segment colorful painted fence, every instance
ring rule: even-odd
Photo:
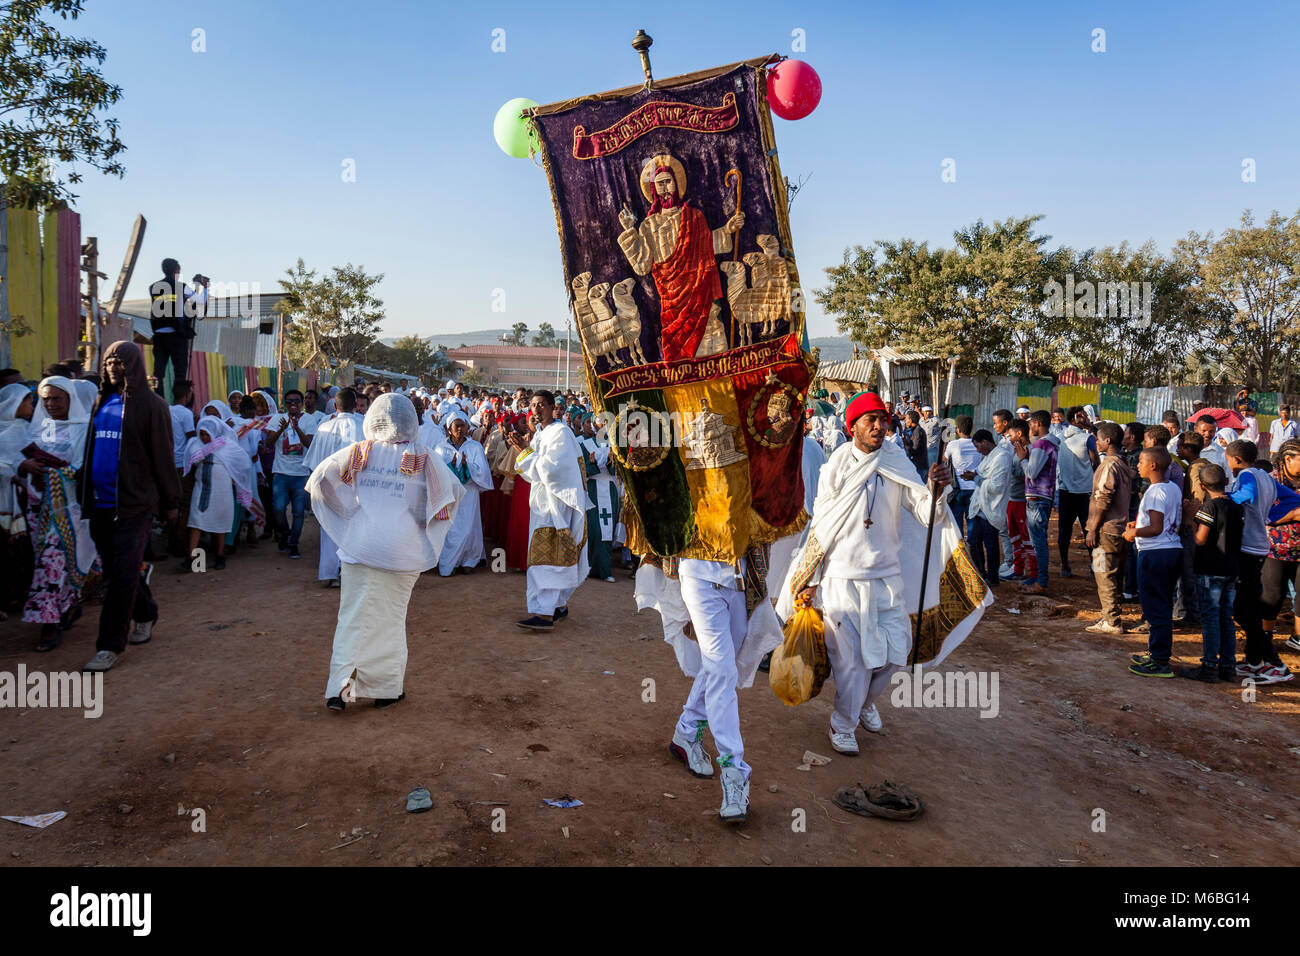
[[[0,297],[0,365],[16,367],[28,378],[39,378],[46,367],[64,358],[75,356],[81,335],[80,284],[81,227],[79,214],[67,208],[42,214],[35,210],[0,208],[0,275],[5,291]]]
[[[1053,399],[1054,383],[1052,379],[1048,378],[1018,377],[1018,385],[1016,406],[1027,406],[1031,411],[1044,410],[1051,411],[1053,407]]]
[[[323,381],[329,385],[330,377],[323,378],[317,370],[302,370],[279,372],[275,369],[246,366],[227,365],[225,357],[219,354],[196,351],[191,354],[190,378],[193,383],[196,398],[195,407],[199,409],[213,398],[226,400],[230,392],[237,390],[245,394],[262,387],[272,388],[280,396],[291,389],[317,388]],[[162,384],[164,396],[171,402],[174,377],[172,367],[168,365],[165,380]],[[146,344],[141,346],[145,356],[146,368],[151,374],[153,369],[153,346]]]

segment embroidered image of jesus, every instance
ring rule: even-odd
[[[664,362],[695,357],[711,317],[716,317],[721,308],[722,290],[716,256],[732,251],[733,237],[744,225],[744,213],[737,210],[723,226],[711,230],[701,210],[685,197],[686,187],[685,172],[681,163],[669,154],[658,154],[644,165],[640,179],[642,193],[652,206],[638,227],[634,213],[625,206],[618,216],[623,229],[617,240],[636,275],[652,274],[661,304],[661,351]]]

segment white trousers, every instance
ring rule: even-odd
[[[537,587],[533,570],[529,569],[526,573],[526,595],[527,609],[530,614],[549,616],[553,614],[556,609],[567,606],[569,598],[577,589],[576,587],[563,589]]]
[[[419,574],[387,571],[358,564],[348,564],[343,567],[338,618],[325,697],[339,696],[346,684],[350,683],[357,698],[397,698],[402,694],[407,655],[405,624],[409,599]]]
[[[695,679],[677,726],[680,733],[693,740],[699,721],[707,721],[719,754],[719,762],[729,756],[731,765],[741,770],[747,780],[752,768],[743,760],[744,748],[740,730],[737,691],[738,675],[736,655],[746,636],[747,620],[744,592],[682,575],[680,579],[682,598],[692,621],[701,657],[701,668]]]
[[[861,710],[886,689],[893,674],[905,667],[911,643],[911,621],[902,601],[902,578],[896,577],[864,581],[829,578],[823,580],[818,590],[825,628],[825,639],[835,685],[835,698],[830,722],[833,732],[848,733],[855,731]]]
[[[320,534],[318,573],[318,580],[325,581],[340,578],[341,566],[337,545],[321,527]]]

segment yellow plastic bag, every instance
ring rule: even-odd
[[[772,654],[769,670],[769,683],[775,694],[787,705],[796,706],[817,696],[830,673],[830,665],[824,638],[824,625],[820,612],[812,607],[797,603],[795,612],[783,629],[784,641]]]

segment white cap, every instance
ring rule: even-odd
[[[922,411],[933,411],[932,406],[928,405],[922,405],[921,408]]]
[[[1018,414],[1022,412],[1030,412],[1030,408],[1024,405],[1020,405],[1022,406],[1017,407],[1016,412]]]

